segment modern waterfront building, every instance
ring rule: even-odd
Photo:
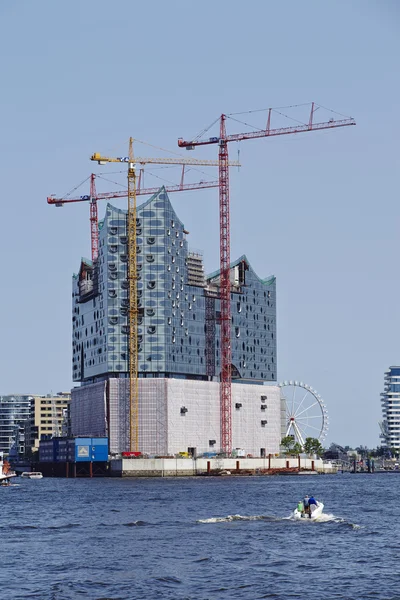
[[[392,366],[385,372],[384,379],[384,391],[381,395],[381,399],[383,420],[379,423],[381,430],[381,445],[388,448],[400,448],[400,366]]]
[[[39,396],[35,395],[31,397],[29,413],[29,417],[25,422],[25,439],[26,453],[31,453],[39,450],[39,441],[43,439],[47,439],[60,436],[67,433],[66,424],[68,408],[70,403],[71,396],[69,392],[59,392],[55,396],[48,394],[45,396]]]
[[[139,322],[139,439],[142,452],[165,454],[195,446],[200,452],[220,447],[219,419],[220,329],[219,271],[205,277],[202,254],[188,250],[188,232],[174,211],[165,189],[161,190],[137,209],[137,255]],[[73,435],[94,436],[109,435],[111,452],[128,449],[128,304],[126,211],[107,205],[105,219],[99,223],[99,257],[95,265],[83,258],[78,274],[73,277],[72,304],[73,336],[73,379],[82,385],[72,390],[71,411],[71,430]],[[266,383],[273,384],[277,379],[276,344],[276,278],[259,279],[244,255],[231,264],[231,276],[233,411],[233,430],[243,433],[234,434],[234,446],[244,446],[251,454],[267,447],[269,452],[278,452],[281,432],[279,391],[276,386],[260,387]]]
[[[24,423],[29,418],[30,404],[33,397],[30,395],[17,395],[12,395],[0,396],[0,451],[7,455],[9,454],[12,447],[14,446],[14,455],[23,455],[25,450],[24,431]]]

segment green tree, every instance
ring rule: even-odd
[[[315,454],[319,456],[323,454],[324,450],[321,444],[317,438],[307,437],[304,444],[304,450],[308,455]]]
[[[284,450],[285,455],[286,454],[291,454],[292,450],[295,445],[295,441],[293,437],[291,436],[285,436],[281,441],[281,446]]]
[[[304,451],[300,443],[296,442],[292,448],[291,450],[291,454],[297,455]]]

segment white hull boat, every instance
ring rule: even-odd
[[[4,462],[3,457],[3,453],[0,453],[0,485],[2,486],[6,486],[10,484],[10,480],[15,477],[16,477],[16,473],[10,470],[7,462]]]
[[[37,479],[41,479],[43,478],[43,474],[40,472],[23,472],[21,475],[22,478]]]
[[[296,519],[307,519],[314,520],[321,516],[323,511],[324,506],[322,502],[317,502],[317,505],[311,505],[311,516],[303,512],[301,512],[296,508],[293,513],[293,517]]]

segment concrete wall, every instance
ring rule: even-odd
[[[110,469],[111,475],[116,476],[154,477],[167,476],[192,476],[207,472],[209,462],[211,470],[229,470],[233,475],[236,471],[237,461],[241,470],[254,472],[258,469],[268,469],[270,463],[271,469],[285,469],[288,463],[290,468],[294,469],[298,467],[298,458],[273,458],[269,461],[268,457],[264,459],[256,458],[222,459],[216,458],[207,459],[203,458],[195,460],[188,458],[126,459],[111,460]],[[308,472],[312,470],[313,461],[316,473],[329,473],[333,474],[337,472],[336,468],[329,462],[318,459],[314,460],[307,458],[301,458],[300,468]]]
[[[220,412],[219,383],[198,381],[169,379],[167,383],[168,405],[168,455],[187,451],[190,446],[196,448],[198,454],[211,451],[219,451],[221,446],[220,433]],[[265,449],[266,454],[279,452],[281,435],[280,392],[278,386],[265,386],[234,383],[232,387],[232,419],[233,449],[240,448],[247,454],[259,456],[261,448]],[[215,445],[210,446],[210,440],[215,440]],[[181,408],[188,410],[182,415]],[[266,397],[265,401],[260,399]]]

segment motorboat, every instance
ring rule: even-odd
[[[11,479],[15,477],[16,477],[16,473],[10,469],[10,465],[9,465],[8,461],[4,461],[2,452],[0,452],[0,485],[5,486],[9,485]]]
[[[310,515],[304,512],[300,512],[296,506],[296,508],[293,513],[293,517],[296,519],[309,519],[314,520],[321,516],[323,511],[324,505],[322,502],[317,501],[316,505],[312,504],[310,507],[311,511]]]
[[[22,478],[36,479],[40,479],[43,478],[43,474],[40,472],[22,472],[21,475]]]

